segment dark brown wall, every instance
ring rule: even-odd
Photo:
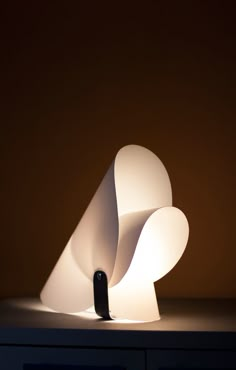
[[[1,172],[0,195],[1,215],[0,296],[23,295],[36,295],[40,290],[118,149],[126,144],[133,143],[143,145],[155,152],[167,167],[173,186],[174,204],[186,212],[190,225],[190,238],[186,252],[174,270],[156,284],[158,296],[211,297],[236,297],[235,270],[236,253],[235,238],[235,111],[236,66],[234,1],[201,1],[143,2],[142,6],[134,5],[82,1],[72,8],[69,1],[63,5],[35,2],[1,5],[1,59],[0,160]]]

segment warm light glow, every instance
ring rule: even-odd
[[[71,237],[41,293],[41,299],[44,304],[57,311],[70,313],[84,311],[93,305],[93,276],[95,271],[100,270],[104,271],[107,275],[109,287],[108,292],[110,309],[113,316],[133,320],[159,320],[159,312],[153,282],[159,279],[170,271],[175,265],[183,254],[187,243],[189,230],[187,219],[180,210],[172,206],[172,195],[170,182],[166,169],[160,160],[148,149],[135,145],[128,145],[120,150],[91,201],[85,213]]]

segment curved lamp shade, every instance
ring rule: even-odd
[[[166,169],[160,160],[150,151],[143,147],[135,145],[129,145],[122,148],[117,154],[83,216],[67,244],[64,250],[41,292],[41,301],[47,306],[57,311],[68,313],[79,312],[89,308],[94,304],[94,286],[93,279],[96,271],[103,271],[107,276],[109,307],[112,316],[134,320],[150,321],[160,319],[153,281],[159,279],[170,271],[175,265],[183,254],[187,243],[189,232],[188,222],[183,212],[172,206],[172,194],[170,181]]]

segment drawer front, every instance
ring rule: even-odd
[[[3,370],[145,370],[145,355],[144,351],[135,350],[93,349],[63,348],[27,347],[2,346],[0,349],[0,369]]]
[[[220,370],[236,369],[236,352],[232,351],[218,351],[204,350],[206,351],[192,350],[147,350],[147,370],[171,370],[175,369],[188,370],[195,370],[199,369],[206,370],[210,369],[213,370],[215,369]]]

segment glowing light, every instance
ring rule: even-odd
[[[170,271],[175,265],[183,254],[187,243],[189,231],[187,219],[180,210],[172,206],[172,196],[170,180],[163,164],[152,152],[145,148],[135,145],[128,145],[119,151],[89,205],[85,213],[71,237],[41,293],[41,300],[47,306],[57,311],[70,313],[84,311],[93,305],[93,276],[95,271],[101,270],[106,273],[109,286],[108,292],[110,309],[113,316],[133,320],[159,320],[159,312],[153,282],[159,279]]]

